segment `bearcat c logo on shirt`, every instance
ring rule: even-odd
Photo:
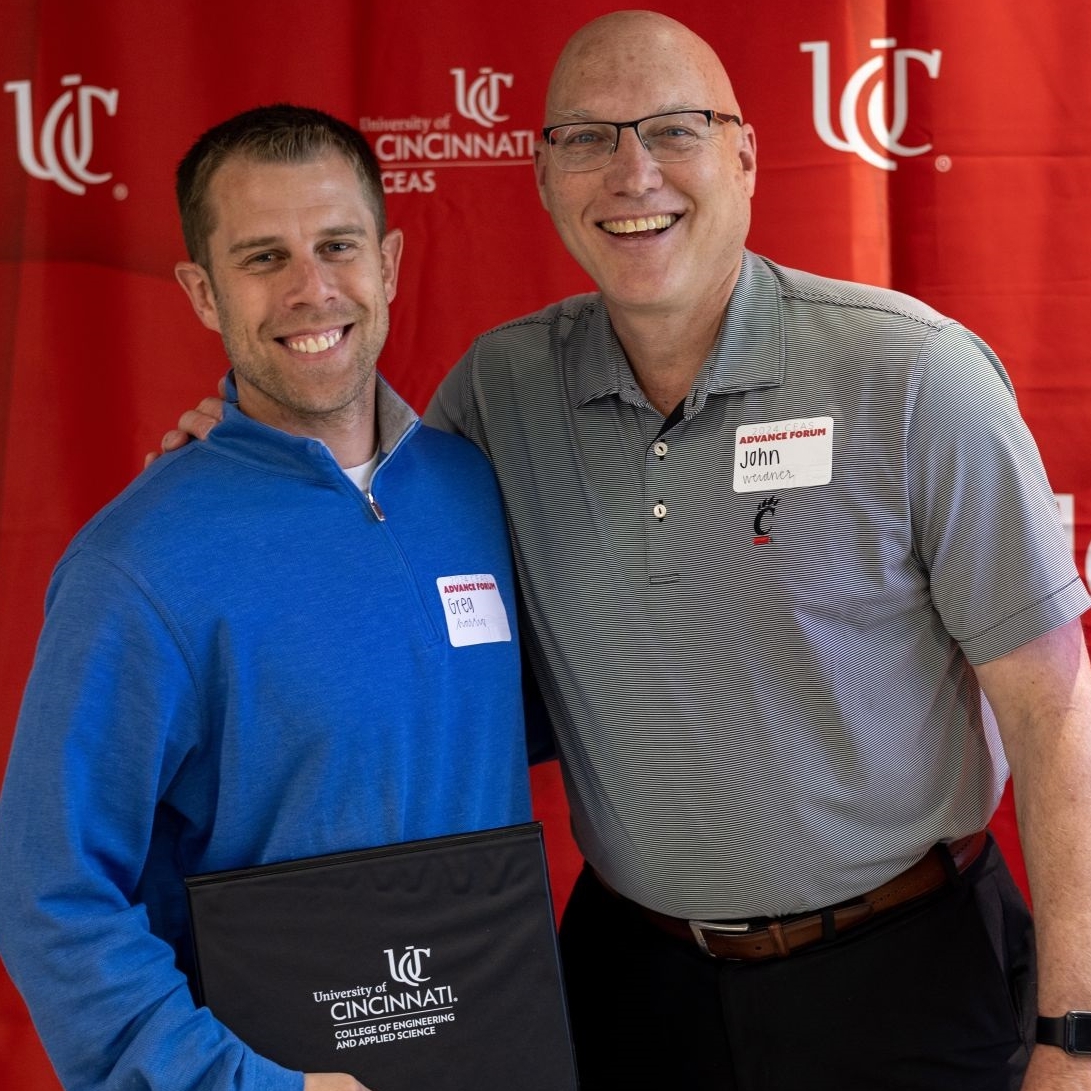
[[[47,111],[37,136],[36,149],[31,83],[28,79],[4,83],[4,90],[15,95],[18,158],[25,171],[36,179],[52,181],[65,191],[75,195],[83,195],[89,185],[101,184],[112,177],[112,173],[93,173],[89,168],[93,147],[93,103],[99,102],[111,118],[116,114],[119,91],[83,84],[81,75],[72,74],[63,76],[60,82],[65,89]]]
[[[883,51],[860,66],[847,81],[840,98],[838,115],[842,132],[841,137],[835,133],[831,114],[830,43],[826,41],[801,42],[800,51],[813,54],[813,119],[816,132],[826,145],[840,151],[853,152],[867,163],[884,170],[896,170],[897,162],[894,156],[915,157],[931,150],[931,144],[910,147],[901,143],[908,119],[908,70],[910,61],[920,62],[932,79],[938,78],[941,58],[941,50],[897,49],[895,39],[882,38],[870,40],[872,48]],[[861,105],[866,92],[866,116],[870,140],[861,129]],[[888,62],[893,66],[892,85],[881,75]],[[890,102],[889,120],[886,104]]]
[[[776,509],[780,501],[776,495],[764,499],[759,506],[753,522],[754,535],[753,540],[754,544],[768,544],[772,539],[770,528],[776,513]]]

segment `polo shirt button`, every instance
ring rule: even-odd
[[[662,520],[665,516],[667,512],[666,506],[661,503],[654,505],[653,512],[657,519]]]
[[[658,441],[653,445],[653,450],[656,455],[661,458],[667,454],[669,449],[668,445],[662,441]]]

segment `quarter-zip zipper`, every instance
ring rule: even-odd
[[[364,494],[368,504],[377,521],[381,523],[386,521],[385,514],[369,487]]]

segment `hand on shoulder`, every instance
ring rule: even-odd
[[[207,397],[201,400],[197,407],[186,411],[180,416],[177,428],[169,431],[162,438],[160,452],[148,452],[145,457],[144,468],[152,464],[159,455],[182,447],[192,439],[206,439],[212,430],[223,418],[224,395],[223,380],[220,382],[220,398]]]

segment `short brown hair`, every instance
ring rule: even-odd
[[[357,129],[319,110],[287,104],[275,104],[255,108],[239,114],[213,127],[200,136],[179,164],[176,173],[176,193],[185,243],[191,260],[207,268],[208,261],[207,242],[216,226],[207,198],[211,177],[230,157],[238,156],[265,163],[306,163],[331,150],[343,154],[353,167],[374,213],[380,238],[386,234],[386,218],[380,166],[367,141]]]

